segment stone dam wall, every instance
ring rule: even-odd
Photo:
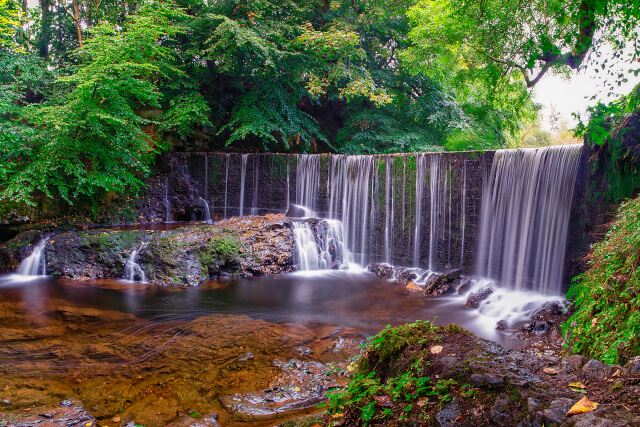
[[[374,262],[386,262],[394,265],[415,266],[441,271],[460,267],[466,273],[475,273],[480,230],[483,185],[491,169],[495,151],[477,152],[425,153],[363,156],[270,154],[182,153],[175,152],[162,155],[157,164],[157,174],[150,180],[148,204],[140,208],[147,220],[199,221],[205,219],[205,202],[212,220],[242,215],[259,215],[288,212],[290,216],[311,216],[341,220],[344,225],[346,242],[354,254],[355,261],[364,265]],[[578,213],[571,212],[565,273],[566,284],[579,268],[578,258],[585,253],[584,225],[580,221]],[[586,162],[580,161],[579,179],[584,178]],[[581,201],[574,201],[574,206],[585,206]],[[578,191],[577,197],[585,197]]]

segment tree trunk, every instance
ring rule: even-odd
[[[51,38],[52,28],[52,16],[51,12],[52,0],[39,0],[41,8],[41,26],[42,26],[38,42],[39,56],[45,59],[49,54],[49,46]]]
[[[82,40],[82,33],[80,23],[80,18],[78,9],[77,2],[76,0],[73,0],[74,16],[77,32],[78,42],[81,49],[83,45]]]

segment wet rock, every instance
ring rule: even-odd
[[[5,425],[15,427],[65,426],[74,427],[78,426],[89,427],[97,427],[98,425],[96,418],[85,410],[80,402],[68,399],[60,403],[58,407],[37,415],[27,415],[20,414],[12,417],[12,422],[5,424],[0,419],[0,425]]]
[[[586,357],[578,355],[570,355],[562,358],[561,362],[562,370],[568,372],[576,372],[582,369],[584,365],[588,360]]]
[[[392,266],[387,264],[382,264],[374,263],[367,266],[367,270],[375,274],[381,279],[390,280],[392,279],[394,274],[394,270]]]
[[[630,360],[625,364],[624,369],[624,375],[630,377],[635,376],[640,374],[640,356],[636,356],[636,357]]]
[[[469,296],[465,305],[468,308],[477,308],[483,300],[487,298],[495,291],[490,287],[486,287],[481,289],[477,292],[473,293]]]
[[[571,407],[575,403],[572,399],[568,398],[560,398],[552,401],[548,409],[546,409],[537,413],[540,414],[545,425],[556,424],[562,424],[567,418],[566,414]]]
[[[493,421],[499,424],[503,424],[507,422],[510,418],[509,411],[509,405],[511,404],[511,400],[505,396],[499,396],[496,400],[490,411],[492,421]]]
[[[474,283],[472,278],[470,277],[462,277],[460,278],[455,280],[453,284],[454,288],[455,288],[457,293],[462,295],[468,292],[473,284]]]
[[[440,427],[450,427],[454,426],[461,414],[461,408],[459,399],[455,398],[455,399],[441,410],[436,416],[436,425]]]
[[[217,420],[218,416],[217,413],[213,413],[208,415],[194,423],[189,425],[189,427],[220,427],[220,425]]]
[[[397,276],[396,281],[399,285],[407,287],[408,283],[412,281],[418,277],[417,274],[409,270],[404,270]]]
[[[267,421],[295,413],[317,405],[327,400],[326,392],[339,385],[330,373],[335,369],[320,362],[305,362],[294,359],[285,360],[275,359],[272,363],[282,371],[269,385],[265,390],[243,394],[237,393],[233,395],[223,396],[220,400],[225,407],[234,414],[232,418],[247,422]]]
[[[504,384],[504,380],[505,380],[504,376],[496,373],[486,372],[488,373],[476,373],[472,374],[470,378],[473,383],[479,386],[486,386],[484,385],[492,386],[496,386]]]
[[[582,368],[582,372],[585,378],[589,380],[594,380],[601,381],[606,378],[605,365],[601,362],[595,359],[590,359]]]
[[[532,414],[536,412],[540,409],[540,401],[537,399],[530,397],[528,398],[527,399],[527,408],[529,413]]]
[[[445,273],[445,277],[447,281],[452,281],[456,279],[460,278],[460,277],[462,273],[462,269],[455,269]]]
[[[46,249],[47,268],[53,275],[78,279],[123,278],[126,263],[133,250],[139,250],[138,263],[149,281],[162,285],[197,285],[203,280],[217,276],[244,276],[285,273],[293,270],[293,254],[294,244],[290,220],[281,215],[250,216],[223,220],[210,225],[182,227],[169,231],[101,229],[61,233],[51,239]]]
[[[253,353],[249,352],[248,352],[238,358],[238,362],[244,362],[248,360],[253,359],[254,357]]]

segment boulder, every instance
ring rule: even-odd
[[[490,296],[494,292],[493,288],[489,287],[485,287],[476,292],[470,294],[465,305],[468,308],[478,308],[481,302]]]

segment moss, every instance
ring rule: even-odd
[[[623,363],[629,358],[640,354],[640,197],[622,204],[614,221],[603,241],[595,245],[589,260],[589,271],[575,278],[568,295],[575,298],[576,312],[563,326],[563,331],[567,336],[566,346],[574,353],[599,358],[610,364]]]

